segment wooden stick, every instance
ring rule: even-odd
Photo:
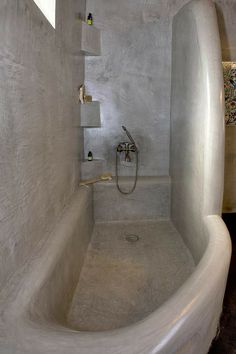
[[[89,185],[89,184],[93,184],[100,181],[107,181],[112,180],[112,175],[111,173],[107,173],[90,179],[85,180],[80,182],[80,186]]]

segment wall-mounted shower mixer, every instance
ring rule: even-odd
[[[136,147],[133,143],[125,142],[121,142],[123,143],[119,143],[119,145],[117,147],[117,152],[122,153],[120,152],[124,152],[125,154],[125,161],[127,162],[131,162],[130,152],[136,152]]]
[[[137,182],[138,174],[138,149],[134,140],[129,132],[126,127],[122,126],[122,128],[126,133],[130,141],[131,142],[123,142],[119,143],[116,149],[116,184],[119,191],[123,194],[130,194],[135,190]],[[135,179],[134,184],[131,190],[127,192],[122,190],[121,189],[119,185],[118,166],[118,154],[120,154],[120,157],[123,152],[124,156],[124,161],[128,163],[132,161],[130,152],[135,153],[136,166],[135,171]]]

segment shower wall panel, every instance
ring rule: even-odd
[[[79,124],[79,110],[76,101],[77,86],[84,80],[84,58],[71,55],[71,40],[77,20],[75,14],[85,12],[85,0],[57,1],[56,30],[52,27],[32,0],[2,0],[0,6],[0,39],[1,43],[0,54],[0,254],[0,284],[4,284],[8,277],[23,264],[37,243],[47,236],[60,216],[64,208],[69,202],[78,185],[80,166],[78,159],[78,155],[81,150],[82,140]]]
[[[102,57],[86,57],[86,85],[89,92],[97,100],[101,101],[101,108],[102,128],[85,130],[85,157],[91,149],[96,158],[104,159],[107,164],[106,169],[115,172],[115,147],[119,142],[127,139],[120,126],[125,125],[132,133],[140,148],[140,163],[139,174],[145,176],[169,175],[170,104],[172,19],[176,12],[189,0],[87,0],[87,12],[92,12],[94,16],[94,24],[102,30]],[[234,0],[217,0],[216,3],[224,61],[236,53],[235,24],[236,5]],[[134,169],[132,165],[130,168],[121,168],[121,175],[134,175]]]

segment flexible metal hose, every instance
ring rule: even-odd
[[[116,151],[116,183],[117,189],[118,189],[120,193],[127,195],[133,193],[135,189],[137,184],[138,174],[138,167],[139,163],[138,158],[138,151],[136,148],[135,152],[136,160],[136,168],[134,184],[131,190],[127,192],[122,190],[119,184],[118,167],[118,151]]]

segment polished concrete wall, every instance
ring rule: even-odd
[[[170,171],[172,183],[171,196],[171,216],[178,230],[185,240],[196,260],[200,259],[206,247],[207,240],[205,231],[204,218],[209,215],[221,215],[223,188],[224,154],[224,114],[223,75],[221,61],[221,49],[215,8],[211,0],[198,0],[185,7],[174,19],[173,28],[172,75],[171,118],[171,126]]]
[[[102,30],[102,57],[86,58],[86,85],[90,94],[97,100],[101,101],[101,108],[102,128],[85,130],[85,156],[91,149],[96,157],[107,161],[107,169],[114,173],[115,155],[115,148],[118,142],[127,140],[126,136],[121,129],[122,124],[128,127],[139,145],[140,151],[140,165],[139,174],[145,176],[168,175],[169,171],[170,106],[172,17],[189,0],[108,0],[87,0],[87,12],[94,13],[94,24]],[[236,5],[234,0],[216,0],[224,60],[230,57],[236,47],[235,30],[235,23]],[[127,175],[134,175],[134,169],[123,168],[120,174]]]
[[[16,270],[23,264],[38,242],[47,236],[60,216],[64,207],[68,204],[74,192],[77,188],[80,170],[78,159],[81,149],[82,139],[79,127],[79,110],[76,101],[77,86],[84,80],[84,58],[71,55],[73,44],[71,40],[76,20],[75,14],[85,12],[85,0],[57,0],[57,11],[56,30],[52,27],[32,0],[2,0],[0,6],[0,129],[0,274],[1,285]]]
[[[214,2],[216,3],[217,14],[220,31],[221,44],[223,61],[236,61],[236,38],[235,34],[236,26],[235,22],[236,10],[236,2],[233,0],[218,0]]]
[[[146,176],[169,175],[169,130],[171,66],[171,29],[172,15],[180,5],[172,0],[164,1],[122,0],[87,0],[87,12],[94,13],[94,24],[102,30],[102,57],[86,58],[86,85],[90,94],[97,100],[101,101],[101,114],[102,128],[96,129],[87,129],[85,133],[85,154],[91,149],[95,157],[107,160],[107,169],[114,173],[115,155],[115,148],[120,141],[127,141],[127,137],[121,129],[121,125],[127,126],[139,146],[140,152],[139,156],[140,160],[139,175]],[[123,168],[120,174],[129,175],[134,174],[133,168]]]

